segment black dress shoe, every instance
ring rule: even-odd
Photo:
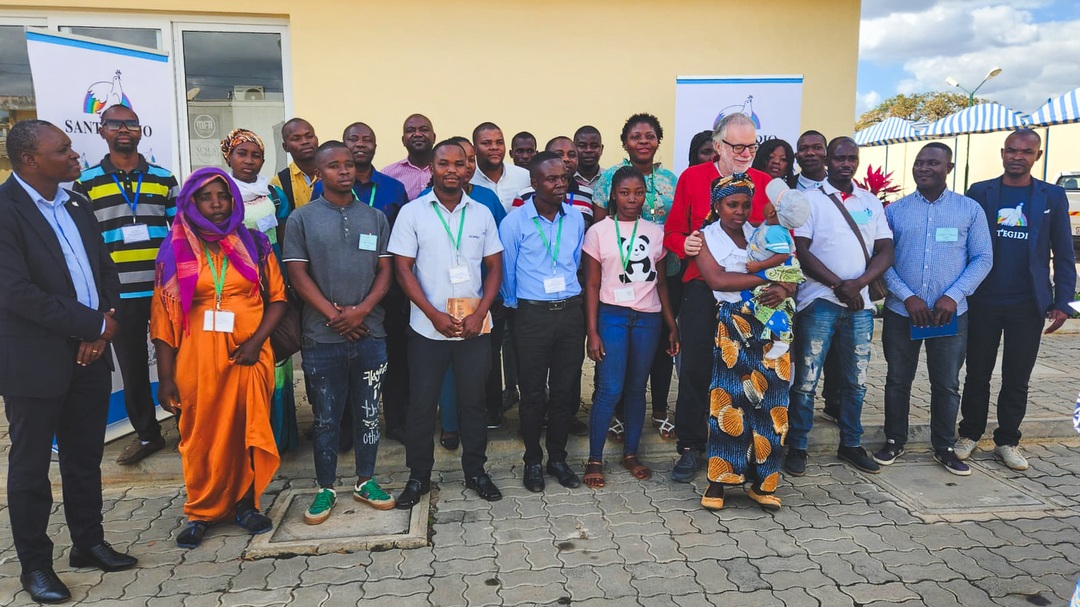
[[[72,546],[69,558],[69,563],[72,568],[93,567],[109,572],[124,570],[132,567],[138,563],[137,558],[117,552],[107,541],[86,549],[82,549]]]
[[[564,462],[549,462],[546,467],[547,473],[555,477],[562,486],[568,488],[576,488],[580,486],[580,480],[576,473]]]
[[[30,595],[33,600],[40,603],[57,603],[69,600],[71,595],[68,589],[51,568],[47,568],[21,573],[20,580],[23,587]]]
[[[545,484],[542,468],[540,464],[526,465],[524,471],[524,477],[523,484],[526,489],[534,493],[543,491]]]
[[[409,479],[395,501],[395,508],[406,510],[410,509],[420,501],[422,495],[427,494],[430,490],[430,481],[422,481],[415,479]]]
[[[485,473],[479,476],[470,478],[466,480],[466,488],[473,490],[483,499],[487,501],[499,501],[503,497],[500,491],[491,479],[489,475]]]

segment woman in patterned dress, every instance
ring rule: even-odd
[[[713,210],[702,233],[705,243],[697,258],[698,267],[718,302],[718,323],[710,397],[709,433],[707,449],[709,486],[701,499],[702,507],[714,510],[722,509],[726,487],[751,483],[746,495],[766,508],[780,508],[780,499],[774,494],[778,485],[782,446],[788,427],[787,418],[788,392],[791,369],[788,353],[772,360],[764,357],[773,342],[762,337],[764,327],[744,303],[739,292],[770,283],[765,279],[745,272],[747,243],[754,229],[748,222],[754,183],[744,175],[721,177],[713,183],[712,196]],[[772,283],[760,296],[765,305],[777,305],[796,291],[792,283]]]

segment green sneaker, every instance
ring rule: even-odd
[[[331,488],[323,488],[318,491],[311,505],[304,514],[305,523],[312,525],[316,525],[325,521],[329,516],[336,502],[336,492]]]
[[[381,489],[374,478],[372,478],[354,487],[353,496],[356,501],[363,502],[378,510],[386,510],[394,508],[396,502],[392,496]]]

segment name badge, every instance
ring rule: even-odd
[[[130,244],[149,241],[150,237],[147,224],[136,223],[136,224],[125,225],[121,226],[123,242],[126,244]]]
[[[278,223],[277,218],[273,215],[267,215],[257,220],[257,229],[261,232],[267,232],[269,229],[277,227]]]
[[[618,303],[631,302],[636,299],[635,291],[633,286],[629,286],[624,288],[614,289],[613,293],[615,302]]]
[[[451,284],[460,284],[468,282],[470,279],[470,274],[467,266],[454,266],[449,269],[449,275]]]
[[[359,238],[359,250],[376,251],[378,240],[377,235],[371,234],[361,234]]]
[[[865,225],[869,222],[872,212],[868,210],[864,210],[862,211],[858,211],[851,213],[852,218],[857,225]]]
[[[940,227],[936,229],[935,238],[937,242],[954,242],[958,241],[958,228],[942,228]]]
[[[554,293],[558,293],[566,290],[566,286],[564,277],[560,276],[551,277],[544,280],[544,285],[545,293],[549,294]]]
[[[204,314],[204,318],[203,331],[210,332],[233,333],[234,329],[235,314],[229,311],[217,310],[206,310]]]

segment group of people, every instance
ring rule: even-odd
[[[138,153],[140,122],[130,107],[112,106],[100,115],[109,155],[84,172],[66,134],[47,122],[28,119],[13,126],[6,144],[15,172],[0,190],[0,332],[4,332],[0,385],[10,426],[8,506],[24,586],[36,601],[63,600],[69,593],[52,568],[52,544],[45,532],[52,500],[47,472],[52,438],[57,437],[73,565],[113,571],[136,565],[136,559],[111,549],[102,532],[100,471],[113,353],[123,376],[125,402],[136,436],[117,461],[132,465],[164,446],[150,388],[147,331],[156,351],[159,403],[178,417],[187,499],[178,545],[193,549],[214,522],[230,519],[254,535],[272,530],[258,504],[284,453],[298,442],[290,351],[278,351],[271,337],[294,321],[313,424],[316,493],[304,520],[319,525],[336,507],[339,454],[354,449],[353,499],[379,509],[413,507],[430,488],[438,415],[443,447],[460,450],[466,487],[488,501],[502,498],[486,469],[487,430],[501,426],[505,409],[518,400],[526,489],[540,492],[548,475],[567,488],[605,486],[604,449],[609,437],[621,443],[620,465],[639,480],[653,473],[637,456],[651,384],[653,424],[679,452],[671,480],[688,483],[704,465],[709,481],[701,506],[722,509],[727,488],[749,486],[746,495],[766,508],[780,508],[779,473],[804,474],[818,380],[824,375],[825,416],[840,427],[838,457],[871,474],[904,454],[911,387],[922,346],[927,348],[933,455],[952,474],[971,474],[965,463],[987,427],[991,376],[1002,334],[1006,343],[994,451],[1014,470],[1028,466],[1018,447],[1029,381],[1046,318],[1054,332],[1065,320],[1076,283],[1065,193],[1030,176],[1042,143],[1032,130],[1013,131],[1004,141],[1002,177],[974,185],[965,197],[946,188],[952,153],[943,143],[926,144],[912,166],[918,191],[888,205],[854,183],[860,152],[853,139],[807,131],[796,142],[760,141],[752,118],[734,113],[692,139],[688,168],[678,177],[655,160],[665,132],[656,116],[631,115],[619,134],[626,159],[602,171],[602,134],[590,125],[549,140],[542,151],[527,131],[511,138],[511,165],[502,129],[487,121],[465,136],[438,141],[431,121],[416,113],[403,123],[404,159],[375,170],[375,131],[359,121],[322,144],[310,123],[294,117],[280,129],[291,163],[268,181],[262,174],[266,150],[258,134],[237,128],[220,144],[226,167],[197,169],[183,184]],[[861,445],[861,415],[874,328],[874,302],[884,297],[886,443],[871,455]],[[382,433],[405,443],[409,479],[396,498],[380,487],[374,473]],[[577,419],[584,356],[597,363],[588,425]],[[589,456],[579,477],[565,450],[570,433],[589,434]],[[680,379],[673,420],[668,413],[668,393],[676,360]],[[959,371],[971,342],[967,378],[960,398]]]

